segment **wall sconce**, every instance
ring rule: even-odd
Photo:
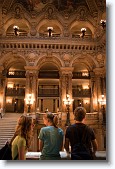
[[[15,25],[13,26],[14,32],[14,33],[17,37],[19,34],[19,27]]]
[[[86,32],[86,28],[81,28],[81,32],[83,33],[79,34],[81,35],[79,36],[83,38],[84,37]]]
[[[48,36],[51,37],[52,35],[53,27],[47,27],[48,32]]]
[[[66,99],[63,99],[64,104],[66,105],[67,111],[67,115],[66,124],[64,125],[69,126],[70,124],[70,105],[72,104],[73,100],[74,99],[70,99],[70,95],[68,93],[66,96]]]
[[[106,20],[102,20],[101,19],[100,24],[104,30],[105,26],[106,28]]]

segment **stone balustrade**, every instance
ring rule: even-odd
[[[26,159],[29,160],[39,160],[41,153],[42,152],[27,152],[26,155]],[[96,154],[95,160],[106,160],[106,151],[97,151]],[[65,151],[60,151],[60,155],[62,160],[68,160],[67,155]]]

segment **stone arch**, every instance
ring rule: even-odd
[[[8,19],[4,26],[5,33],[9,27],[14,24],[17,24],[17,26],[21,24],[20,23],[24,25],[28,28],[28,32],[30,32],[30,25],[28,21],[24,19],[18,19],[18,20],[13,18],[12,19]]]
[[[3,55],[3,56],[0,62],[1,62],[1,63],[4,67],[4,69],[9,69],[10,68],[12,64],[17,63],[24,63],[22,64],[26,65],[26,61],[24,57],[20,55],[14,54],[11,52],[6,53],[8,54]]]
[[[86,59],[86,55],[82,55],[80,54],[76,56],[71,60],[70,65],[70,66],[74,66],[72,65],[76,62],[84,63],[89,71],[91,71],[93,68],[98,67],[99,67],[99,65],[97,61],[90,55],[89,56],[88,54]]]
[[[42,19],[44,20],[41,20],[36,28],[39,33],[40,28],[45,25],[47,26],[49,23],[49,26],[56,26],[59,30],[60,28],[60,32],[62,35],[63,28],[60,22],[56,20],[52,19],[54,20]]]
[[[93,25],[88,21],[75,21],[71,23],[70,27],[70,31],[73,30],[71,29],[80,25],[82,27],[87,27],[91,32],[94,37],[94,35],[95,29]]]
[[[44,63],[48,63],[49,62],[54,64],[54,66],[55,64],[58,69],[59,71],[60,69],[63,65],[64,64],[60,61],[62,60],[58,60],[60,59],[55,56],[44,56],[42,57],[38,60],[37,67],[38,65],[38,70],[41,68]]]

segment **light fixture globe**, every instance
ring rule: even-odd
[[[100,24],[104,30],[105,26],[106,28],[106,20],[101,19]]]
[[[14,33],[17,37],[19,34],[19,27],[16,25],[13,26]]]
[[[53,27],[47,27],[48,32],[48,36],[51,37],[52,35]]]
[[[83,38],[84,37],[86,32],[86,28],[81,28],[81,32],[83,33],[79,34],[81,35],[79,36]]]

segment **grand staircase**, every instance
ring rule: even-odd
[[[19,113],[5,113],[3,117],[4,118],[0,118],[0,149],[3,147],[6,141],[11,139],[14,133],[18,118],[22,115]]]

